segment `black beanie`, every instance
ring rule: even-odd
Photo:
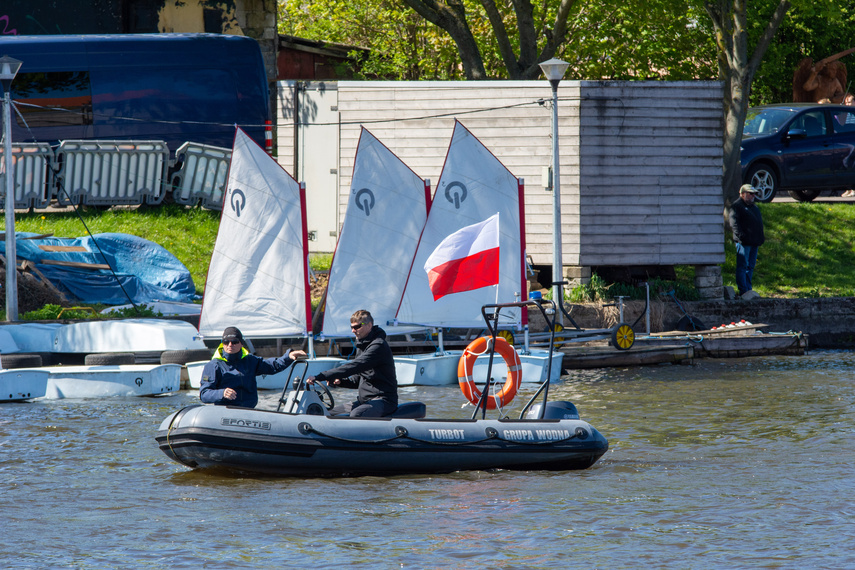
[[[243,337],[241,332],[238,328],[234,327],[227,327],[223,332],[222,341],[243,341]]]

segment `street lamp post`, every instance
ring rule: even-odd
[[[558,86],[569,64],[559,59],[553,58],[538,64],[552,87],[552,160],[553,214],[553,299],[556,304],[564,302],[561,284],[556,284],[563,280],[562,238],[561,225],[560,180],[560,167],[558,133]]]
[[[4,54],[0,59],[0,83],[2,87],[4,98],[4,106],[3,121],[4,125],[3,138],[5,194],[5,244],[6,266],[6,320],[12,322],[18,319],[17,279],[16,266],[15,217],[14,208],[15,202],[12,166],[13,160],[11,142],[11,84],[23,63]]]

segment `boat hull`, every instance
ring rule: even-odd
[[[587,469],[608,450],[608,441],[588,423],[578,419],[530,420],[453,420],[386,418],[340,418],[208,405],[187,407],[169,416],[162,422],[156,437],[161,450],[172,459],[192,468],[223,468],[235,472],[282,476],[341,476],[431,473],[489,469],[558,470]]]
[[[541,383],[547,379],[547,367],[549,363],[550,351],[541,349],[531,349],[528,353],[518,352],[522,367],[521,382],[526,383],[532,382]],[[559,382],[562,373],[563,353],[555,350],[552,355],[552,366],[549,376],[549,382]],[[473,378],[477,381],[482,381],[486,379],[489,356],[485,355],[477,357],[473,370]],[[495,355],[491,371],[492,377],[503,382],[507,377],[507,367],[501,356]]]
[[[28,400],[45,396],[48,380],[48,372],[36,369],[12,369],[10,370],[0,370],[0,402],[11,402]]]
[[[462,351],[446,351],[442,353],[431,353],[411,355],[395,355],[394,359],[398,386],[416,385],[429,386],[457,385],[458,381],[457,370]]]
[[[180,378],[181,364],[164,364],[162,365],[108,365],[48,367],[42,369],[48,372],[47,387],[45,395],[46,399],[120,397],[135,396],[152,396],[180,391]]]

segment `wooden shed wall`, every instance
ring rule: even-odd
[[[582,82],[580,145],[580,266],[670,265],[687,264],[711,265],[724,263],[724,234],[722,211],[722,129],[721,90],[719,82]]]
[[[721,212],[721,87],[719,82],[591,82],[563,81],[559,87],[559,143],[561,159],[562,250],[564,266],[714,264],[725,261]],[[461,121],[513,174],[524,179],[528,253],[539,266],[552,264],[552,194],[542,187],[541,171],[551,163],[551,89],[546,81],[434,82],[372,82],[338,81],[336,109],[339,119],[338,154],[329,157],[329,148],[300,148],[303,156],[325,161],[338,175],[337,204],[309,204],[309,210],[324,207],[340,225],[349,194],[355,152],[362,126],[367,129],[421,176],[436,186],[456,119]],[[288,100],[289,89],[280,83],[278,148],[280,161],[288,170],[293,152],[293,109]],[[321,102],[308,97],[301,103],[300,120],[309,120]]]

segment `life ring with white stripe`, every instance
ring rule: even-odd
[[[502,389],[486,398],[486,408],[492,410],[510,403],[514,398],[520,386],[522,378],[522,368],[519,356],[512,346],[503,337],[496,337],[495,342],[495,352],[503,358],[508,370],[508,377]],[[464,351],[458,363],[458,379],[461,390],[466,398],[473,404],[478,405],[482,394],[477,387],[473,378],[473,371],[475,363],[478,357],[489,352],[493,337],[480,337],[471,342]]]

